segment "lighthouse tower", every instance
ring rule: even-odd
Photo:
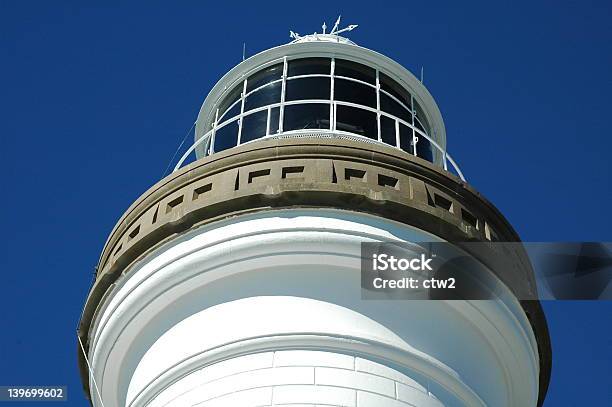
[[[180,160],[173,172],[149,189],[128,208],[110,234],[101,255],[94,284],[88,296],[78,330],[79,362],[86,395],[95,407],[271,406],[434,407],[533,407],[542,405],[549,379],[551,354],[545,318],[537,301],[522,301],[505,285],[507,277],[488,267],[503,292],[494,299],[419,300],[363,299],[361,285],[361,244],[382,242],[415,243],[482,242],[486,248],[497,242],[520,242],[516,232],[497,209],[470,186],[447,151],[445,124],[434,100],[421,81],[392,59],[357,45],[342,35],[356,26],[340,29],[339,22],[328,32],[304,36],[291,32],[293,42],[255,54],[230,70],[210,91],[197,118],[194,143]],[[527,291],[536,290],[527,261],[515,276]],[[502,261],[516,253],[499,252]]]

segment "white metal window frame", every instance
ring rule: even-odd
[[[425,125],[418,116],[416,110],[416,102],[410,91],[412,110],[397,98],[381,88],[380,83],[380,70],[375,68],[376,80],[376,85],[358,79],[345,76],[334,75],[336,58],[330,58],[330,74],[308,74],[291,76],[287,76],[288,66],[291,60],[297,60],[305,58],[290,59],[285,57],[272,61],[250,70],[243,75],[241,96],[223,111],[219,113],[219,104],[231,89],[226,89],[215,104],[215,117],[211,129],[194,143],[183,155],[173,170],[178,170],[189,156],[198,146],[203,145],[206,156],[215,153],[216,132],[234,122],[238,123],[237,145],[242,145],[242,125],[244,117],[267,110],[266,131],[265,135],[249,142],[286,133],[283,128],[285,106],[311,104],[328,104],[330,108],[329,122],[331,126],[327,130],[370,141],[374,141],[406,151],[400,146],[400,124],[412,130],[412,151],[407,152],[417,156],[416,146],[420,137],[425,138],[440,154],[443,168],[448,171],[448,162],[460,178],[465,181],[463,174],[456,163],[438,143],[424,131],[417,127],[417,123],[424,129],[428,129],[430,125]],[[377,141],[359,134],[336,130],[336,113],[338,105],[351,107],[369,111],[376,114],[377,126]],[[286,86],[288,81],[305,78],[330,78],[330,99],[310,99],[286,101]],[[376,91],[376,108],[351,102],[335,100],[335,83],[337,79],[350,81],[370,87]],[[281,90],[280,101],[245,111],[245,102],[248,97],[275,83],[281,83]],[[283,71],[280,79],[275,79],[247,92],[248,79],[254,74],[279,63],[283,63]],[[382,93],[397,103],[409,113],[412,120],[408,122],[381,109],[380,99]],[[382,142],[381,121],[382,116],[389,118],[395,122],[396,141],[395,145]],[[270,134],[272,109],[279,107],[279,121],[276,134]],[[240,113],[230,118],[225,118],[226,114],[240,103]],[[310,132],[324,129],[304,129]]]

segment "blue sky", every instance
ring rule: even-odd
[[[609,1],[415,2],[213,2],[134,2],[130,4],[0,0],[0,162],[2,178],[2,252],[0,258],[0,384],[68,385],[70,407],[84,404],[76,367],[75,329],[98,256],[110,229],[129,204],[161,177],[176,147],[192,123],[207,92],[226,71],[241,60],[243,41],[249,54],[289,41],[288,30],[306,33],[317,31],[325,18],[329,27],[340,12],[345,22],[361,25],[349,36],[359,44],[387,54],[417,74],[423,65],[426,85],[436,99],[445,118],[449,150],[470,182],[500,208],[525,241],[610,241],[611,158],[612,134],[606,125],[611,115],[612,76],[612,5]],[[604,405],[612,399],[610,365],[612,358],[611,328],[612,302],[546,302],[544,306],[549,319],[554,351],[554,369],[546,407]]]

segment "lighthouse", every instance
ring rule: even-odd
[[[108,237],[99,260],[95,281],[87,297],[78,330],[79,366],[87,398],[94,407],[272,406],[431,407],[541,407],[550,377],[551,350],[545,317],[538,302],[516,294],[517,283],[522,291],[535,293],[532,271],[520,251],[494,251],[495,242],[520,243],[520,238],[502,214],[470,185],[447,150],[446,129],[439,107],[421,81],[398,63],[345,37],[356,25],[341,28],[339,19],[329,31],[302,36],[291,31],[292,42],[266,50],[240,62],[220,79],[206,97],[195,124],[194,141],[178,161],[173,172],[146,191],[126,210]],[[463,242],[480,244],[492,253],[471,252],[499,287],[495,299],[439,299],[363,298],[363,245],[390,242],[402,245],[444,244],[469,253]],[[519,264],[511,277],[486,260],[495,257],[498,262]],[[419,262],[405,263],[429,267],[432,260],[419,253]]]

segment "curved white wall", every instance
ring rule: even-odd
[[[398,371],[369,360],[344,354],[322,351],[296,350],[286,350],[241,356],[206,367],[194,372],[171,386],[156,397],[149,407],[198,405],[203,407],[222,406],[303,406],[307,405],[346,406],[393,406],[442,407],[441,403],[420,384]]]
[[[367,406],[393,406],[406,401],[416,406],[535,406],[537,398],[538,364],[535,340],[520,306],[509,297],[503,301],[364,301],[360,297],[359,244],[363,241],[435,241],[440,240],[417,229],[369,215],[329,210],[279,210],[241,216],[194,229],[155,250],[125,273],[103,305],[94,322],[89,355],[105,406],[133,406],[192,405],[210,400],[207,405],[248,406],[290,403]],[[230,373],[213,386],[204,384],[220,369],[232,364],[249,367],[246,361],[272,357],[270,366]],[[277,365],[278,356],[287,355],[311,355],[312,363]],[[353,360],[353,368],[324,365],[326,360]],[[368,364],[381,372],[397,372],[390,376],[359,370],[358,365]],[[344,393],[348,398],[336,403],[324,401],[327,393],[331,399]],[[100,405],[96,394],[91,394],[96,406]],[[391,395],[389,381],[393,383],[395,393]]]
[[[327,342],[329,347],[350,350],[353,345],[345,343],[349,337],[360,338],[373,347],[382,345],[405,347],[405,343],[391,331],[358,313],[329,303],[304,298],[275,296],[271,297],[253,297],[234,301],[209,308],[186,319],[165,333],[146,353],[133,376],[128,393],[128,402],[137,398],[137,393],[152,383],[171,366],[176,370],[178,365],[196,359],[195,365],[206,365],[188,374],[161,391],[148,391],[155,395],[149,407],[203,405],[236,406],[239,400],[246,400],[244,405],[321,404],[338,406],[373,405],[384,401],[401,405],[398,401],[411,402],[414,406],[442,407],[441,403],[430,395],[424,387],[407,376],[382,364],[350,354],[343,354],[327,350],[294,349],[252,353],[241,356],[239,349],[246,350],[256,341],[260,349],[279,348],[301,341],[303,347],[323,348],[322,344]],[[207,354],[228,343],[234,344],[229,359],[207,365]],[[409,348],[405,352],[415,352]],[[135,405],[145,404],[137,401]]]

